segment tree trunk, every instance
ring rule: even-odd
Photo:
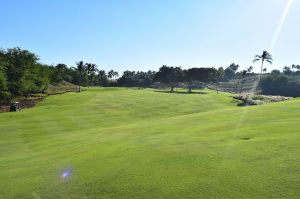
[[[261,72],[260,73],[259,82],[260,82],[263,70],[264,59],[262,59]]]
[[[259,77],[258,83],[256,87],[256,95],[258,92],[258,87],[260,83],[263,70],[264,59],[262,59],[261,69]]]
[[[171,88],[170,92],[174,92],[174,86],[171,86]]]
[[[81,88],[80,85],[81,81],[79,79],[78,86],[78,90],[79,88],[78,92],[81,92]]]
[[[217,80],[216,85],[215,87],[218,95],[219,92],[219,81],[218,82]]]

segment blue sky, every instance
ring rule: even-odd
[[[289,0],[166,0],[28,0],[24,1],[16,0],[0,0],[1,12],[0,47],[6,48],[18,46],[29,50],[39,55],[42,63],[50,64],[65,63],[71,66],[77,61],[82,60],[95,63],[102,69],[114,69],[119,71],[130,70],[157,70],[162,64],[187,67],[225,67],[234,62],[245,68],[251,65],[254,55],[260,53],[265,49],[269,49],[276,30]],[[300,64],[300,25],[300,0],[294,0],[273,48],[271,52],[274,58],[274,65],[268,69],[281,68],[285,65]],[[259,64],[254,64],[255,68],[259,68]]]

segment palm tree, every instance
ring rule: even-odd
[[[85,65],[88,77],[88,84],[90,87],[94,76],[98,69],[97,70],[97,65],[92,63],[86,63]]]
[[[249,66],[251,67],[247,68],[247,72],[250,73],[252,72],[253,68],[253,66]]]
[[[110,70],[109,72],[108,70],[107,77],[111,79],[112,79],[114,75],[114,70]]]
[[[115,81],[116,79],[119,75],[119,73],[117,71],[112,70],[108,71],[107,76],[107,77]]]
[[[224,75],[224,71],[223,67],[221,67],[216,71],[217,72],[213,74],[213,81],[215,82],[217,93],[218,95],[219,91],[220,80]]]
[[[55,67],[55,75],[54,73],[55,77],[55,81],[57,82],[60,82],[64,80],[65,72],[67,68],[68,67],[64,64],[57,64]]]
[[[260,81],[261,79],[261,75],[262,77],[264,63],[265,61],[269,63],[270,64],[274,63],[273,62],[272,55],[266,51],[265,52],[264,50],[262,55],[255,55],[255,57],[253,61],[253,63],[258,62],[256,61],[260,61],[262,62],[261,66],[261,70],[259,78]]]
[[[78,72],[80,76],[79,79],[78,86],[79,84],[79,92],[81,92],[81,86],[80,88],[81,80],[82,80],[84,75],[85,75],[86,71],[86,66],[83,61],[78,61],[80,62],[76,62],[76,68],[75,68]]]
[[[116,70],[113,74],[114,79],[116,80],[118,78],[119,74]]]

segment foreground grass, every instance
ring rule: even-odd
[[[251,107],[238,107],[229,94],[223,93],[217,95],[214,91],[205,90],[206,94],[174,94],[159,92],[150,89],[142,90],[111,88],[113,89],[91,89],[82,93],[72,93],[56,96],[51,96],[34,108],[15,113],[0,113],[0,198],[300,198],[300,132],[299,128],[300,100],[294,99],[287,102]],[[60,176],[66,168],[72,174],[64,179]]]

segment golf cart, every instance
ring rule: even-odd
[[[10,107],[10,112],[14,112],[22,110],[21,109],[19,102],[11,102]]]

